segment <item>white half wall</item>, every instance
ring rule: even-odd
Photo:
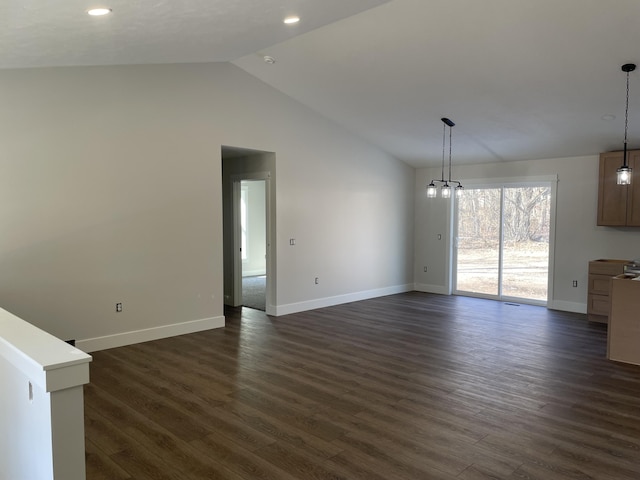
[[[372,291],[413,283],[414,170],[270,87],[235,66],[218,64],[54,68],[0,71],[0,88],[5,92],[0,113],[0,222],[4,228],[0,240],[0,305],[61,339],[87,340],[130,335],[223,316],[223,248],[221,145],[228,145],[276,153],[278,174],[277,196],[277,288],[275,307]],[[123,312],[115,312],[115,303],[123,303]],[[295,247],[289,246],[289,237],[298,239]]]
[[[577,157],[486,164],[455,166],[456,176],[464,183],[465,179],[521,178],[554,175],[558,176],[555,235],[555,262],[552,269],[553,287],[548,305],[552,309],[586,313],[588,274],[588,261],[600,258],[613,258],[630,259],[640,257],[640,228],[623,228],[601,227],[596,225],[599,155]],[[426,199],[426,186],[432,178],[440,178],[440,169],[419,169],[416,173],[416,247],[415,284],[428,285],[440,294],[448,288],[447,264],[451,261],[450,250],[451,235],[450,227],[451,217],[448,203],[440,198]],[[572,286],[573,280],[578,280],[578,288]],[[436,238],[439,233],[444,234],[441,241]],[[428,266],[427,273],[424,272],[424,266]]]
[[[90,356],[0,308],[0,480],[85,480],[85,447],[83,385],[89,382],[89,368]]]

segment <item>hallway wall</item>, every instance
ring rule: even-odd
[[[375,295],[413,283],[413,169],[375,148],[230,64],[201,64],[56,68],[0,71],[0,88],[6,92],[0,110],[0,217],[0,305],[61,339],[92,340],[101,347],[223,324],[223,287],[221,146],[231,144],[278,154],[277,225],[278,288],[275,304],[286,309],[311,308],[318,302],[339,302],[355,295]],[[114,311],[117,301],[124,305],[121,314]],[[288,246],[291,237],[297,238],[296,248]]]

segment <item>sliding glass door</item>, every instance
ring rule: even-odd
[[[549,253],[551,198],[551,185],[547,182],[537,184],[466,187],[463,195],[457,200],[456,217],[456,239],[454,251],[454,293],[503,299],[510,299],[543,304],[547,302]]]

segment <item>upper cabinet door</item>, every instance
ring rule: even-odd
[[[622,152],[609,152],[600,154],[599,177],[598,204],[597,225],[602,226],[627,226],[627,196],[628,186],[617,185],[616,172],[619,167],[623,164],[623,156]],[[636,186],[640,181],[640,177],[634,168],[634,177],[631,184]],[[640,152],[633,151],[633,155],[629,155],[629,158],[636,158]],[[635,214],[638,218],[640,226],[640,207]],[[638,190],[637,198],[640,202],[640,190]]]
[[[627,215],[626,222],[627,226],[640,226],[640,151],[633,151],[629,153],[629,164],[633,170],[633,175],[631,185],[627,187]]]

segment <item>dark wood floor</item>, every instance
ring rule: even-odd
[[[85,389],[87,479],[186,479],[273,480],[312,479],[386,480],[569,479],[636,480],[640,478],[640,368],[606,361],[606,326],[587,323],[585,316],[472,298],[442,296],[413,292],[276,318],[246,308],[227,311],[227,328],[93,353],[90,384]]]

